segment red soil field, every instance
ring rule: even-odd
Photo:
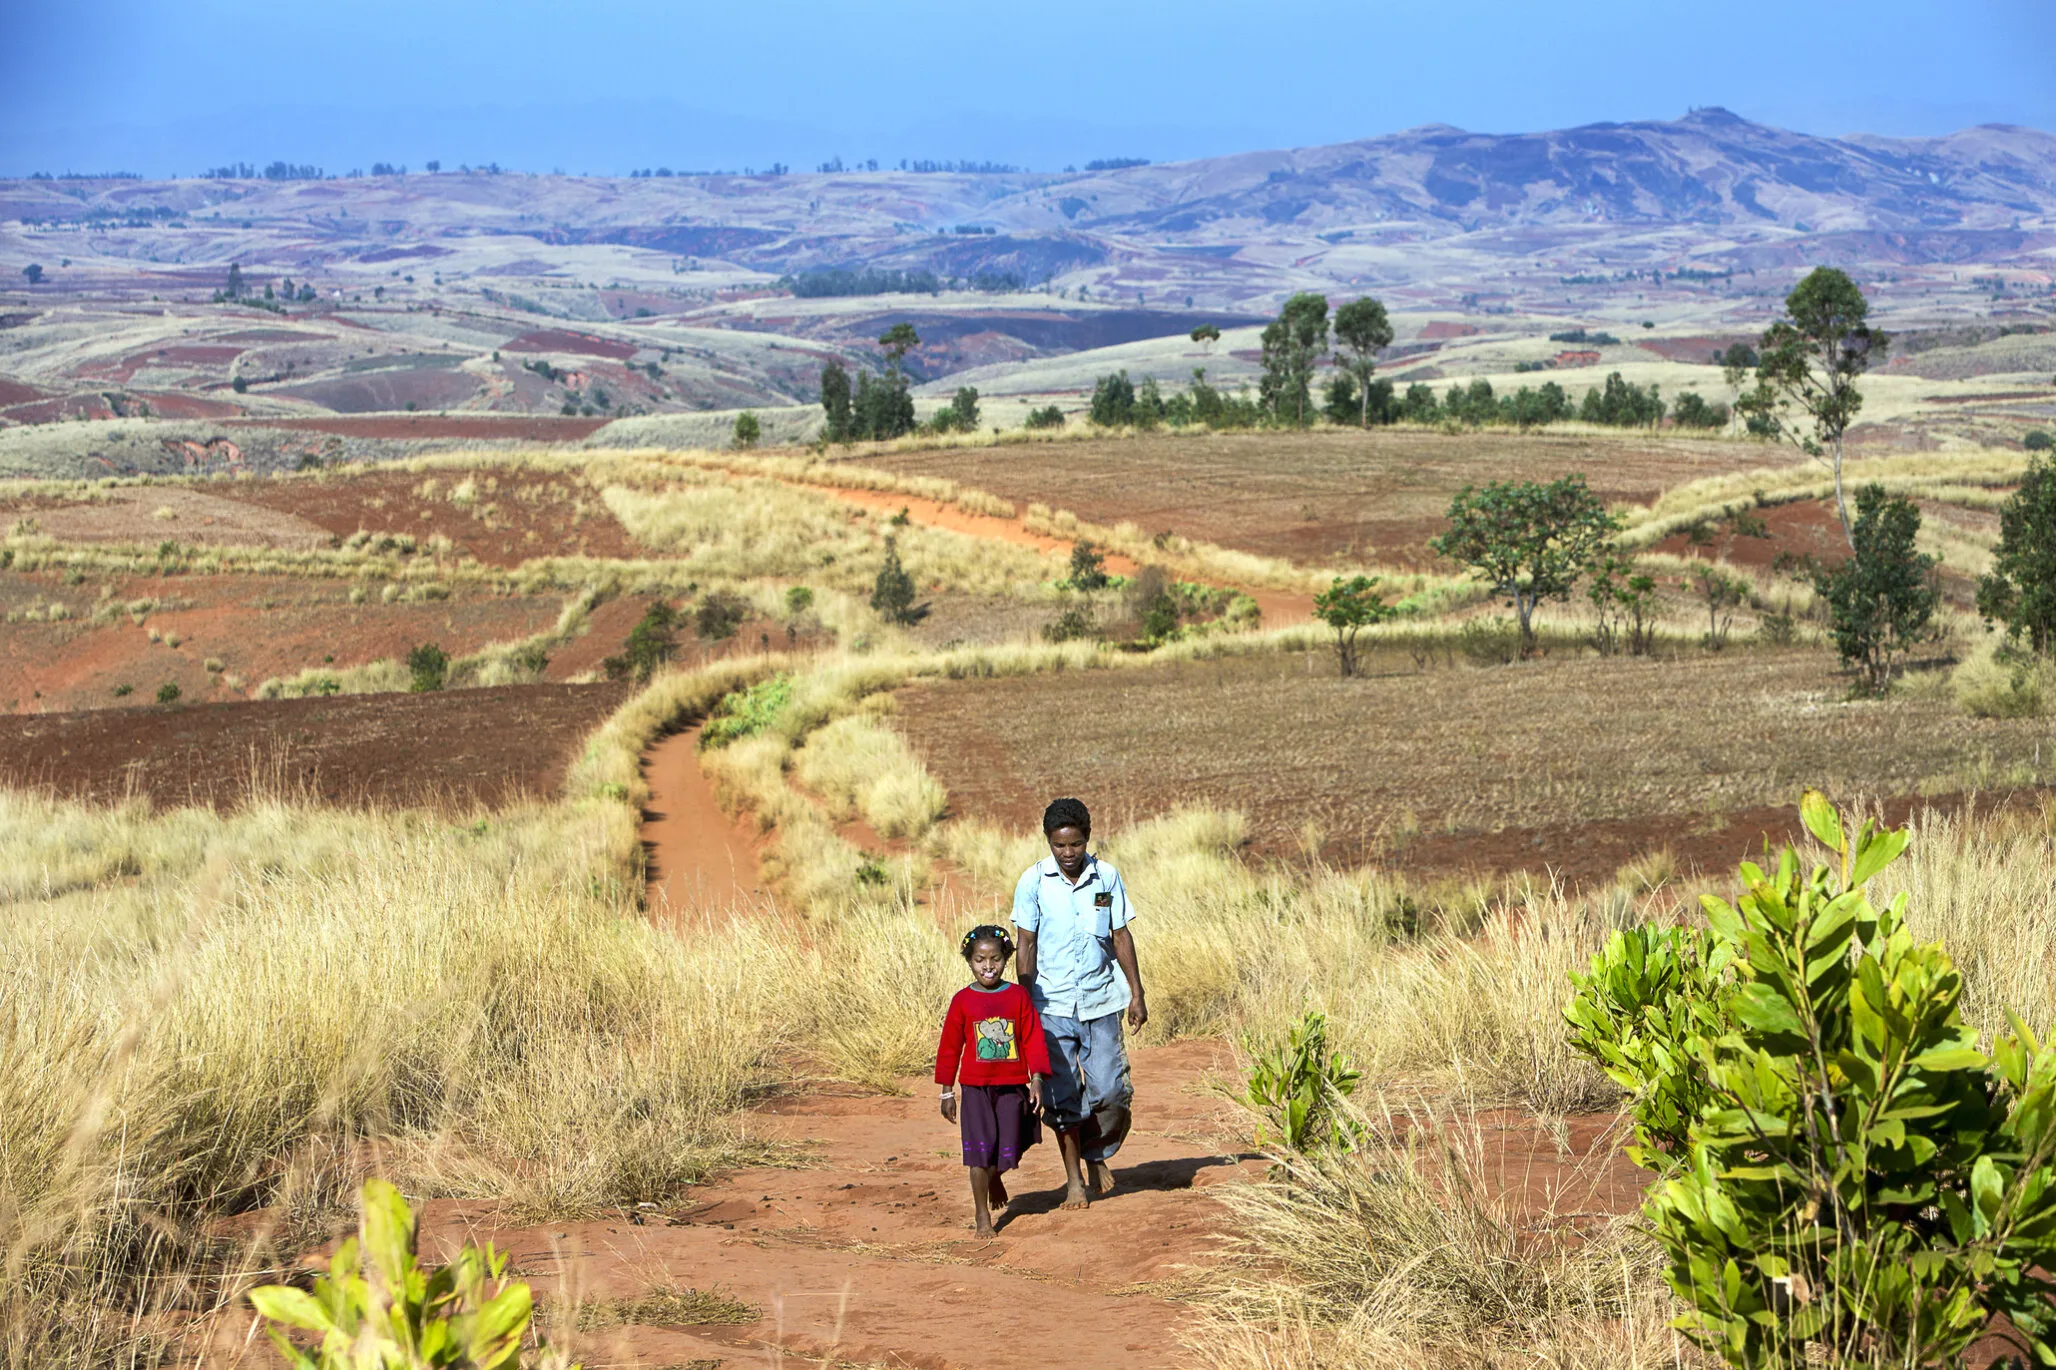
[[[233,418],[245,412],[241,406],[232,403],[190,395],[158,391],[137,391],[136,397],[148,403],[153,417],[164,419],[204,420]]]
[[[591,487],[577,476],[512,468],[454,469],[415,473],[368,467],[344,472],[209,484],[209,493],[293,515],[343,538],[359,531],[408,533],[423,541],[440,533],[484,564],[512,567],[537,556],[582,554],[606,558],[632,558],[643,554]],[[451,503],[449,493],[467,479],[474,482],[477,498],[468,505]],[[435,492],[422,493],[431,480]]]
[[[583,740],[632,690],[626,684],[508,686],[474,690],[229,703],[186,707],[127,709],[0,718],[0,783],[102,803],[139,793],[162,807],[195,804],[227,809],[256,794],[281,794],[348,806],[436,806],[463,810],[552,797]]]
[[[560,329],[546,329],[528,332],[502,344],[502,350],[522,352],[546,352],[580,354],[627,361],[637,350],[634,345]]]
[[[344,668],[405,655],[414,645],[433,641],[454,657],[546,630],[556,623],[563,596],[504,596],[461,590],[445,601],[348,602],[349,582],[246,576],[125,577],[109,582],[115,605],[150,598],[163,602],[138,625],[125,613],[96,623],[91,618],[99,586],[65,587],[53,576],[0,575],[0,603],[10,610],[63,602],[73,616],[61,622],[15,622],[0,631],[0,710],[95,709],[148,700],[164,682],[176,684],[186,700],[237,698],[224,676],[239,676],[246,689],[314,667]],[[591,648],[601,656],[618,650],[626,629],[612,640],[594,634]],[[222,663],[222,673],[205,670],[209,659]],[[130,685],[132,694],[118,698],[113,691]]]
[[[262,427],[286,431],[324,433],[368,439],[454,439],[488,441],[578,442],[606,424],[610,419],[538,415],[426,415],[397,414],[320,417],[249,417],[232,421],[229,426]]]

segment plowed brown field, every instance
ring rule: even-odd
[[[138,793],[161,805],[233,806],[255,793],[352,806],[436,806],[463,810],[554,797],[578,745],[631,691],[625,684],[515,686],[418,694],[367,695],[0,717],[0,784],[104,803]]]
[[[1590,486],[1610,503],[1645,502],[1664,489],[1700,478],[1768,464],[1761,444],[1629,436],[1375,430],[1166,436],[863,455],[861,463],[909,474],[945,477],[1025,505],[1037,501],[1101,524],[1130,520],[1147,532],[1169,531],[1198,540],[1303,562],[1321,562],[1339,554],[1379,564],[1421,568],[1434,563],[1426,541],[1445,529],[1448,501],[1463,485],[1584,473]]]

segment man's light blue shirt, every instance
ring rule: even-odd
[[[1114,957],[1112,933],[1128,925],[1134,915],[1117,869],[1090,854],[1075,886],[1063,875],[1052,856],[1027,869],[1017,883],[1012,919],[1017,928],[1036,934],[1035,980],[1030,993],[1040,1012],[1085,1021],[1124,1011],[1132,999],[1129,986]]]

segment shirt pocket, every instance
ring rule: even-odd
[[[1112,924],[1113,910],[1111,906],[1096,906],[1091,909],[1090,929],[1092,937],[1102,944],[1110,944],[1113,930]]]

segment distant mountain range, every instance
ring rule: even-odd
[[[1261,308],[1293,288],[1418,288],[1413,304],[1492,291],[1511,298],[1554,293],[1602,269],[1612,280],[1685,267],[1705,274],[1786,269],[1816,261],[1884,267],[1983,264],[2049,271],[2056,242],[2056,135],[1996,124],[1933,139],[1821,138],[1755,124],[1716,107],[1670,121],[1599,124],[1548,133],[1492,135],[1433,125],[1362,141],[1074,174],[862,172],[590,178],[466,172],[336,180],[0,181],[0,219],[97,220],[108,230],[141,231],[129,255],[161,263],[271,262],[303,270],[447,258],[461,238],[529,239],[533,253],[499,253],[490,265],[448,261],[454,271],[511,277],[559,272],[567,249],[609,245],[773,275],[812,269],[870,267],[931,271],[946,279],[1087,286],[1093,299],[1148,307]],[[161,228],[174,214],[187,233]]]
[[[1773,224],[1810,230],[2005,227],[2017,219],[2056,216],[2056,135],[2019,127],[1986,125],[1937,139],[1823,138],[1757,125],[1720,108],[1705,108],[1676,121],[1599,124],[1548,133],[1491,136],[1435,124],[1374,139],[1293,151],[1246,154],[1104,174],[1072,189],[1099,196],[1077,219],[1098,226],[1187,234],[1220,223],[1326,228],[1375,219],[1421,219],[1464,227],[1593,223]]]

